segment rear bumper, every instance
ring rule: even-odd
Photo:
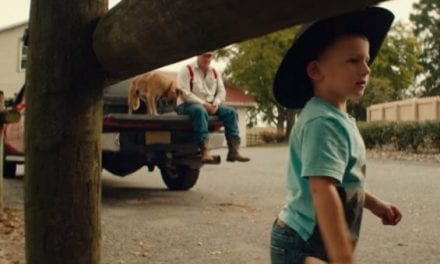
[[[159,151],[164,152],[187,153],[196,153],[199,151],[198,146],[192,143],[192,139],[185,141],[178,140],[182,135],[177,136],[168,134],[170,132],[162,131],[155,131],[155,134],[148,134],[148,132],[135,132],[130,133],[127,140],[126,132],[122,134],[119,132],[107,132],[102,134],[102,150],[108,152],[132,152],[139,153],[140,151],[144,152],[154,152]],[[209,133],[209,149],[218,149],[224,147],[224,134],[220,132]],[[145,133],[145,141],[142,140],[143,133]],[[153,137],[149,143],[149,136]]]
[[[21,164],[23,164],[25,159],[23,155],[7,155],[6,153],[5,160],[7,162]]]

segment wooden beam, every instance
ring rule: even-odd
[[[304,22],[360,8],[380,2],[382,0],[335,0],[331,1],[313,0],[244,0],[240,1],[232,0],[191,1],[185,0],[163,0],[159,1],[131,0],[123,0],[100,19],[94,34],[93,44],[95,53],[108,78],[115,79],[122,79],[178,61],[199,54],[204,51],[217,49],[230,44],[265,34]]]

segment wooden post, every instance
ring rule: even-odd
[[[413,115],[414,121],[419,121],[418,105],[418,102],[416,98],[413,98]]]
[[[3,170],[4,164],[3,160],[4,154],[3,150],[4,146],[3,139],[3,125],[1,122],[0,127],[0,217],[2,217],[4,208],[3,195]],[[3,91],[0,91],[0,112],[4,110],[5,108],[4,99],[4,95]]]
[[[435,118],[434,120],[440,121],[440,97],[436,97],[434,101],[433,100],[434,106],[434,112],[435,110],[434,114]]]
[[[366,121],[369,122],[371,121],[371,106],[367,107],[366,113],[367,111],[367,116]]]
[[[29,51],[26,69],[25,170],[24,184],[25,194],[25,217],[26,263],[35,264],[50,264],[54,263],[73,264],[100,264],[101,239],[100,218],[101,194],[101,142],[104,78],[92,50],[91,38],[97,21],[108,9],[107,0],[89,0],[67,1],[40,0],[31,2],[29,29]]]

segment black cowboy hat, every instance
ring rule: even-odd
[[[312,84],[307,74],[306,69],[307,63],[317,58],[320,53],[330,44],[340,36],[350,34],[363,35],[369,40],[370,46],[370,65],[376,56],[384,39],[392,24],[394,16],[389,10],[378,7],[369,7],[364,9],[320,20],[304,25],[300,30],[296,36],[291,47],[283,59],[275,76],[273,92],[276,100],[283,106],[287,108],[302,108],[305,104],[313,95],[313,89]]]

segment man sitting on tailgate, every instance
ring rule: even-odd
[[[190,115],[193,121],[194,138],[195,142],[201,149],[201,158],[203,163],[211,163],[215,162],[209,152],[208,143],[208,115],[217,115],[224,125],[228,148],[227,161],[231,162],[235,161],[246,162],[250,159],[241,155],[238,151],[240,143],[238,124],[238,116],[235,110],[231,107],[222,104],[225,100],[226,93],[223,81],[214,68],[209,66],[213,57],[213,52],[207,52],[198,56],[196,61],[189,65],[183,66],[178,75],[178,86],[182,92],[182,96],[178,99],[177,106],[177,114]]]

